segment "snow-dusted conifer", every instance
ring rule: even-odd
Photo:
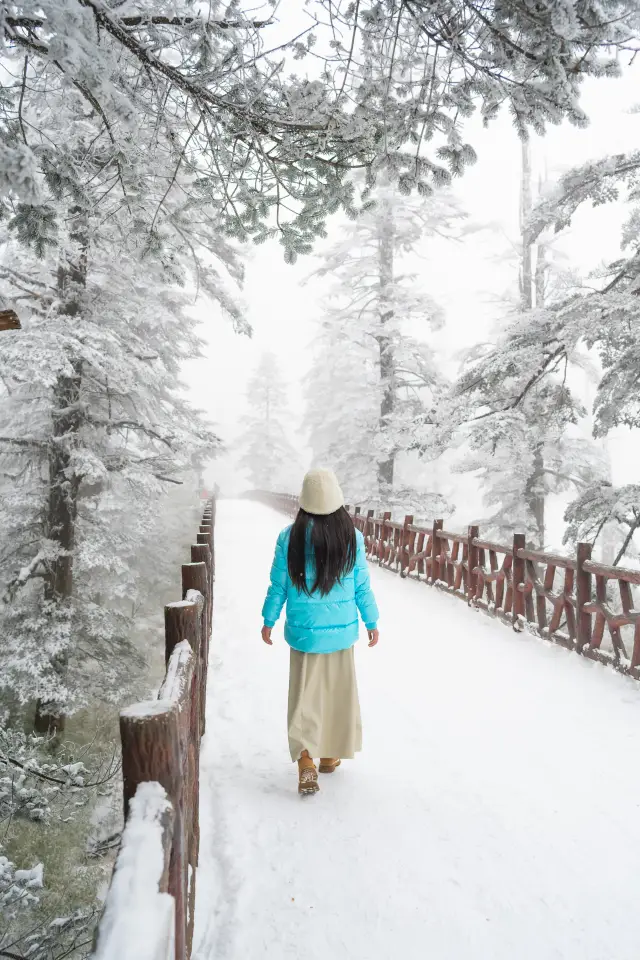
[[[466,406],[469,426],[463,435],[467,448],[462,455],[459,470],[476,472],[490,514],[482,521],[491,534],[507,540],[513,532],[525,532],[535,547],[543,548],[546,541],[545,511],[548,495],[582,490],[607,470],[605,453],[573,428],[586,416],[586,409],[566,382],[567,364],[582,365],[585,359],[576,341],[569,353],[559,349],[555,337],[556,303],[564,298],[569,281],[555,266],[546,236],[531,237],[528,227],[532,206],[530,144],[522,142],[521,231],[519,250],[519,297],[495,343],[473,348],[464,371],[454,388],[453,422],[459,422],[461,409]],[[545,358],[557,351],[557,362],[550,361],[542,377]],[[444,405],[443,415],[451,415]]]
[[[415,421],[429,416],[436,393],[443,383],[427,335],[442,324],[442,311],[414,274],[407,271],[407,258],[422,240],[437,235],[445,238],[454,232],[463,215],[449,193],[441,191],[428,198],[404,195],[386,180],[372,192],[371,205],[357,219],[344,225],[339,238],[324,254],[323,263],[315,275],[328,283],[323,298],[327,304],[315,343],[314,363],[306,388],[306,423],[309,429],[314,462],[332,466],[341,477],[348,499],[357,502],[390,504],[399,494],[395,471],[397,457],[415,447]],[[405,489],[401,499],[408,510],[414,495]],[[433,503],[433,513],[441,509],[436,497]]]
[[[0,369],[4,392],[0,406],[0,447],[3,493],[0,509],[0,580],[3,585],[3,643],[0,683],[24,701],[38,699],[37,724],[42,731],[61,724],[65,711],[93,695],[114,696],[128,674],[126,628],[116,606],[104,598],[113,589],[121,598],[130,586],[127,560],[167,485],[189,477],[193,455],[210,456],[217,439],[183,399],[180,366],[199,350],[186,285],[198,287],[226,308],[240,328],[244,324],[233,294],[242,273],[236,252],[217,230],[214,200],[201,191],[196,171],[176,164],[175,151],[180,128],[157,130],[150,114],[141,111],[134,138],[125,116],[107,130],[99,113],[88,113],[82,90],[71,95],[64,82],[35,72],[21,104],[21,119],[31,145],[39,144],[37,182],[39,203],[28,208],[9,197],[4,203],[14,213],[1,224],[3,248],[0,276],[4,300],[22,316],[22,330],[3,334]]]
[[[240,466],[245,470],[254,489],[269,491],[287,491],[291,489],[298,472],[298,456],[289,439],[293,418],[286,387],[276,356],[267,350],[262,355],[254,373],[247,385],[247,400],[250,412],[243,418],[244,431],[238,441],[238,449],[241,453]]]
[[[531,245],[552,229],[557,232],[569,225],[576,210],[585,203],[599,205],[626,196],[632,206],[622,233],[623,257],[595,272],[588,290],[576,288],[565,290],[546,313],[544,322],[516,331],[502,350],[504,358],[525,346],[529,374],[513,386],[504,381],[505,390],[495,383],[494,399],[498,410],[521,410],[533,390],[562,376],[568,364],[592,348],[597,354],[602,372],[597,385],[593,407],[593,432],[596,438],[605,438],[613,427],[640,427],[637,390],[639,306],[637,292],[640,287],[638,232],[637,178],[640,167],[640,155],[637,151],[589,162],[564,174],[553,188],[548,186],[526,219],[525,234]],[[606,463],[596,462],[591,476],[585,476],[566,512],[566,542],[587,539],[594,544],[604,535],[617,542],[611,551],[616,564],[633,552],[633,536],[639,527],[640,503],[637,485],[612,486]]]

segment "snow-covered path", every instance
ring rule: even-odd
[[[217,576],[207,726],[201,769],[201,843],[194,956],[197,960],[608,960],[637,960],[640,949],[640,687],[634,681],[524,634],[519,635],[439,591],[372,567],[371,574],[381,613],[381,644],[374,651],[359,642],[357,656],[364,729],[364,753],[321,782],[321,793],[303,802],[296,794],[296,768],[289,762],[286,737],[287,650],[279,623],[273,649],[262,644],[260,611],[276,536],[287,519],[257,503],[220,501],[216,537]]]

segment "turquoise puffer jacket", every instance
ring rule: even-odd
[[[287,556],[291,525],[279,534],[270,576],[271,581],[262,610],[265,626],[273,627],[286,603],[285,641],[294,649],[307,653],[329,653],[351,647],[359,638],[358,610],[367,630],[377,628],[378,610],[371,588],[363,535],[356,529],[357,549],[354,569],[342,578],[325,597],[316,592],[310,596],[294,587],[288,572]],[[310,549],[306,569],[307,584],[311,587],[314,580],[314,564]]]

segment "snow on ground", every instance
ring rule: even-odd
[[[296,795],[296,769],[288,758],[286,728],[288,651],[278,624],[273,649],[260,642],[261,608],[276,536],[287,519],[257,503],[221,501],[218,508],[216,536],[217,575],[207,725],[202,757],[201,839],[194,960],[562,960],[637,960],[640,934],[637,888],[640,828],[640,685],[527,634],[517,634],[441,592],[372,566],[371,575],[381,613],[381,641],[377,650],[358,643],[357,658],[364,727],[364,753],[321,782],[321,793],[304,801]]]

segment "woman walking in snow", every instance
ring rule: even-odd
[[[378,609],[371,589],[363,538],[345,508],[343,495],[336,477],[331,470],[314,469],[305,476],[299,502],[300,508],[294,523],[283,530],[277,540],[269,587],[262,611],[263,618],[262,639],[270,646],[272,629],[286,601],[285,638],[290,647],[288,730],[291,757],[299,766],[299,794],[314,794],[319,788],[315,757],[320,758],[320,773],[333,773],[343,759],[352,759],[361,748],[361,723],[353,649],[359,633],[358,611],[368,631],[370,648],[378,643]]]

